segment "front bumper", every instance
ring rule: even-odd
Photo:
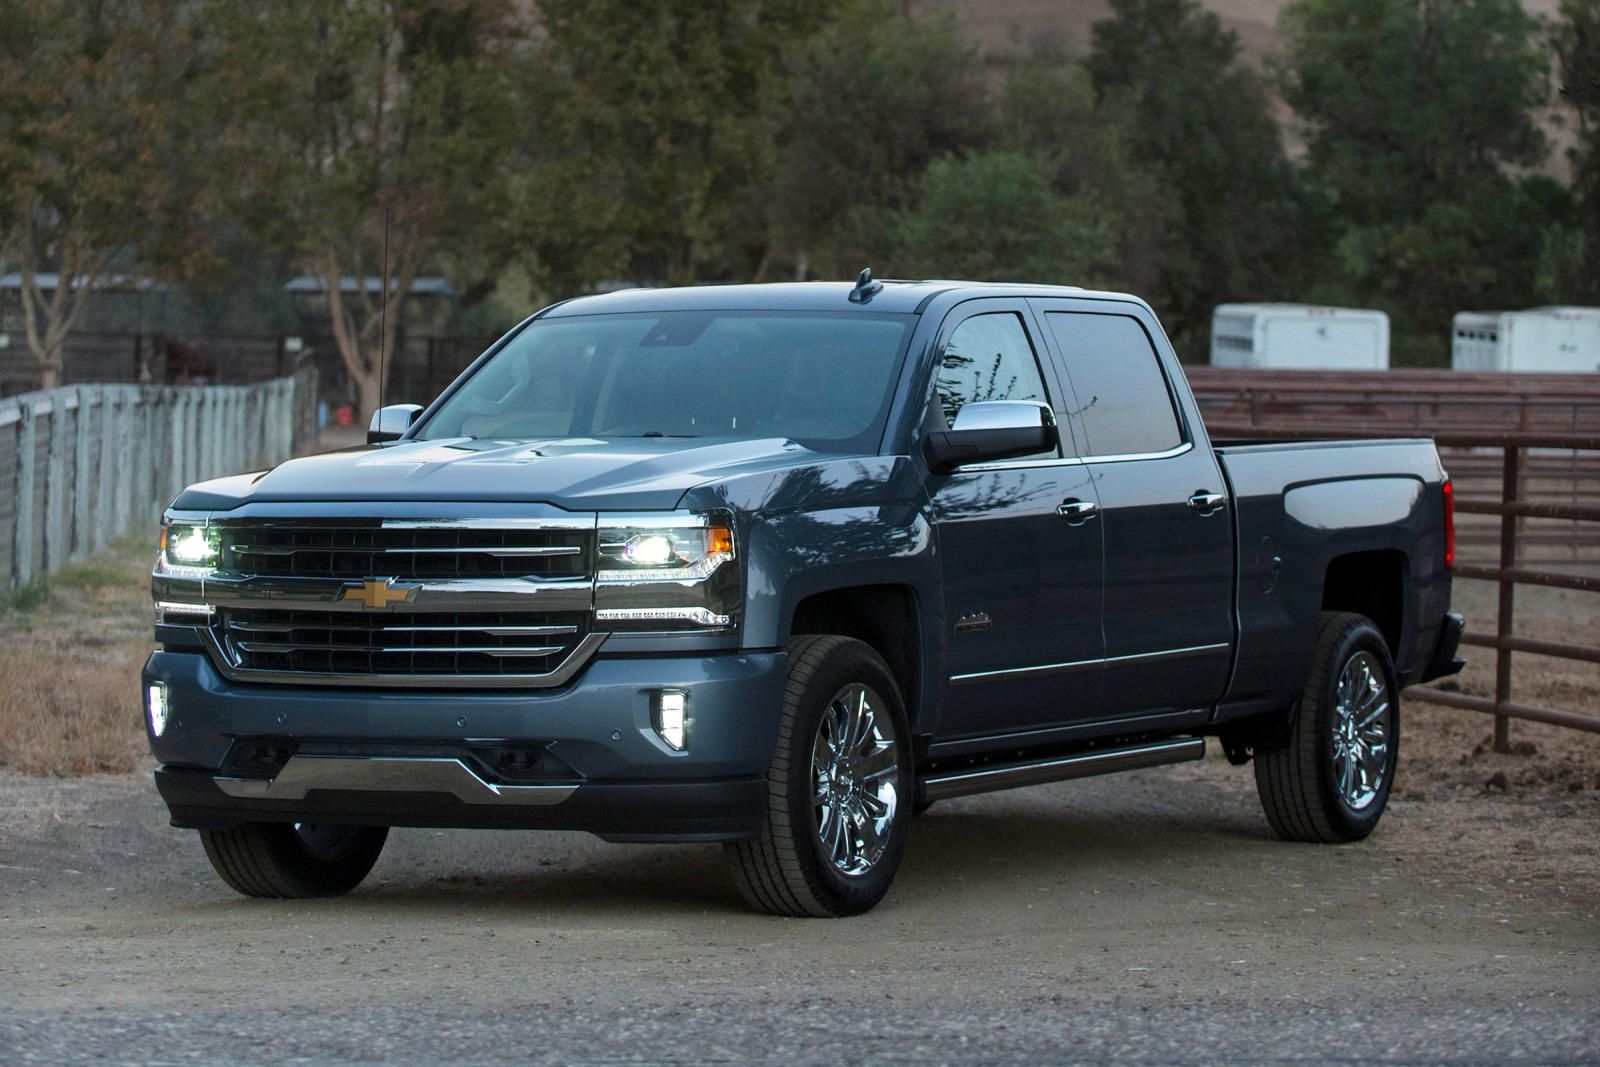
[[[576,682],[558,690],[354,690],[243,683],[229,680],[201,653],[155,652],[144,667],[144,687],[159,681],[167,686],[170,715],[166,731],[150,745],[162,765],[155,778],[176,826],[223,828],[251,821],[296,821],[399,826],[518,828],[585,830],[611,840],[729,840],[757,836],[764,808],[765,776],[774,748],[786,666],[782,652],[594,659]],[[669,749],[652,727],[652,693],[665,687],[688,693],[691,727],[686,751]],[[516,753],[523,761],[515,773],[504,775],[488,754]],[[278,762],[259,763],[264,751]]]

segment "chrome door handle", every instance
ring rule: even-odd
[[[1203,516],[1210,515],[1221,509],[1226,503],[1226,498],[1223,494],[1203,491],[1198,491],[1188,499],[1189,506]]]
[[[1065,501],[1057,508],[1059,514],[1068,520],[1069,525],[1078,526],[1095,517],[1099,505],[1095,502],[1078,500],[1074,498]]]

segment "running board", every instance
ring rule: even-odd
[[[968,768],[932,773],[920,781],[919,797],[927,802],[955,797],[1202,759],[1205,753],[1205,738],[1191,737],[1141,744],[1123,748],[1092,751],[1034,761]]]

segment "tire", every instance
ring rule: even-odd
[[[358,886],[376,863],[386,841],[387,827],[252,823],[221,831],[199,831],[206,854],[217,874],[233,889],[246,896],[268,898],[305,898],[343,895]]]
[[[1304,688],[1282,737],[1273,743],[1256,745],[1254,764],[1258,792],[1269,823],[1280,838],[1291,841],[1339,843],[1365,839],[1380,821],[1394,782],[1400,736],[1399,688],[1387,645],[1377,627],[1366,617],[1351,613],[1325,612],[1320,616],[1319,629]],[[1355,760],[1341,753],[1354,750]],[[1367,679],[1382,688],[1374,691]]]
[[[777,744],[767,777],[767,808],[760,838],[725,844],[725,854],[739,891],[754,908],[776,915],[830,917],[858,914],[869,910],[886,895],[901,860],[912,814],[914,787],[908,720],[898,686],[880,656],[865,643],[845,637],[805,635],[788,645],[788,678],[781,710]],[[872,715],[850,712],[864,706]]]

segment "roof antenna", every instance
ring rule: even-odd
[[[874,296],[884,288],[883,283],[872,278],[872,272],[869,266],[860,271],[855,286],[847,298],[853,303],[867,303]]]
[[[386,339],[386,316],[389,299],[389,246],[391,205],[385,204],[385,211],[382,278],[382,289],[380,309],[380,342],[378,368],[379,384],[379,410],[384,407],[386,387],[385,361]]]

